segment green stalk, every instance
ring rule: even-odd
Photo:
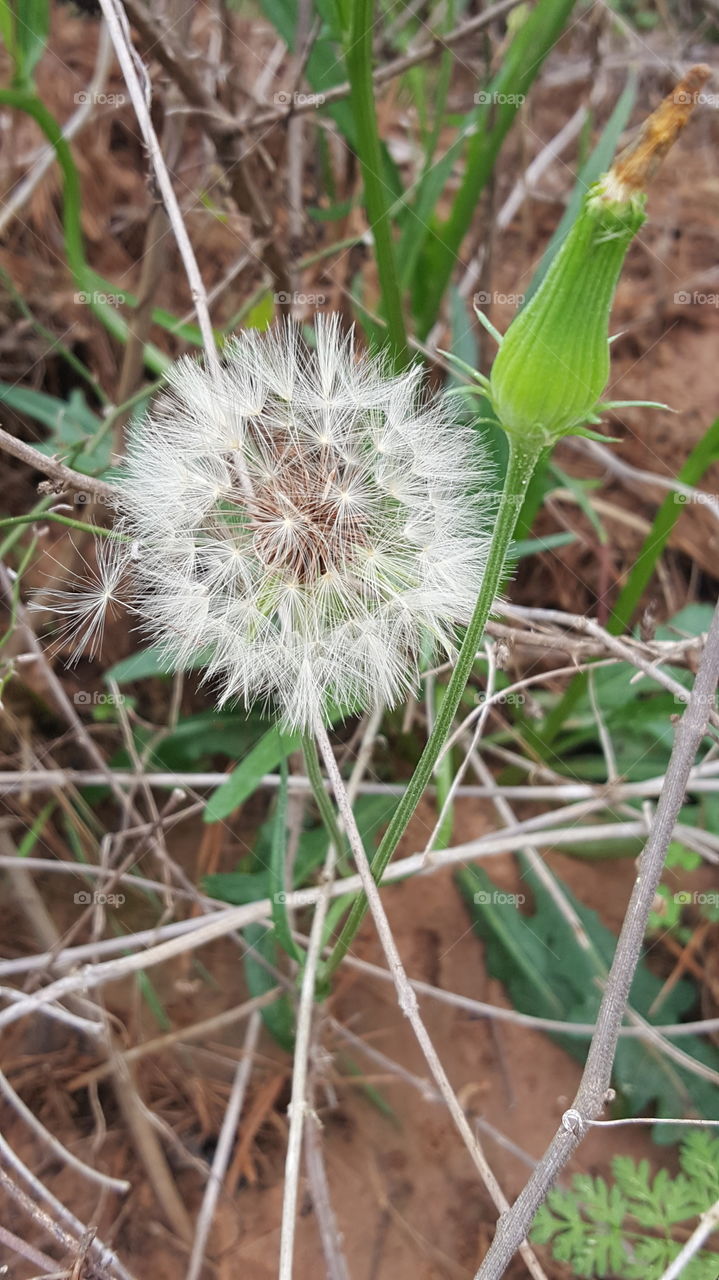
[[[630,574],[612,610],[606,629],[611,635],[621,635],[628,627],[683,508],[676,500],[676,494],[670,493],[660,506]],[[587,684],[588,673],[582,671],[573,678],[562,697],[548,717],[540,733],[534,732],[533,739],[536,746],[548,746],[553,742],[584,692]],[[676,477],[681,483],[693,486],[699,482],[708,468],[719,456],[719,419],[715,419],[688,457]]]
[[[455,667],[438,710],[436,720],[421,757],[371,863],[372,874],[378,884],[427,786],[451,727],[475,660],[476,654],[503,577],[504,568],[520,509],[541,450],[533,445],[525,448],[519,440],[511,440],[503,491],[486,569],[478,598],[459,653]],[[367,910],[367,901],[363,894],[356,898],[337,942],[321,973],[321,981],[327,981],[348,951]]]
[[[9,553],[22,536],[24,521],[22,525],[16,526],[3,540],[0,544],[0,561],[4,561]],[[32,508],[31,512],[27,513],[28,519],[32,518],[39,521],[50,506],[56,501],[56,496],[45,496]]]
[[[374,9],[373,0],[354,0],[345,58],[351,89],[350,99],[356,128],[356,144],[363,178],[366,212],[373,233],[377,266],[392,355],[397,368],[406,365],[408,358],[406,334],[385,184],[382,179],[383,159],[377,123],[372,75],[372,36]]]
[[[24,515],[0,519],[0,529],[12,529],[37,522],[54,522],[70,528],[100,536],[129,541],[127,535],[110,528],[84,522],[52,512],[46,511],[40,514],[34,511]]]

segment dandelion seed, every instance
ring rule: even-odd
[[[30,602],[30,609],[36,611],[51,611],[61,622],[55,634],[55,647],[72,646],[68,665],[74,665],[82,655],[93,658],[101,649],[107,617],[122,606],[128,584],[127,573],[132,554],[131,544],[119,537],[103,537],[95,543],[95,565],[82,557],[85,571],[82,575],[74,572],[69,575],[69,589],[51,589],[41,592],[37,598]]]

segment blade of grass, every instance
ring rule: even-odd
[[[382,153],[376,117],[372,67],[373,0],[354,0],[346,45],[345,58],[351,89],[350,100],[355,120],[356,144],[363,179],[366,212],[373,233],[383,312],[386,318],[389,343],[395,365],[400,367],[408,362],[407,341],[389,212],[388,192],[383,177]]]
[[[425,297],[420,316],[420,336],[425,337],[435,321],[463,241],[469,229],[480,197],[491,175],[501,146],[521,106],[545,59],[561,34],[576,0],[539,0],[517,31],[504,57],[502,66],[478,105],[474,131],[469,143],[465,173],[448,220],[437,229],[432,243],[423,259],[422,269],[426,283]]]
[[[63,179],[63,229],[66,259],[78,291],[87,294],[92,311],[112,336],[123,343],[127,340],[128,329],[125,321],[111,305],[94,296],[98,292],[97,277],[88,264],[85,256],[80,216],[81,196],[78,173],[68,144],[56,119],[35,94],[23,89],[0,89],[0,105],[22,111],[33,118],[54,149]],[[168,357],[151,344],[145,344],[145,364],[155,373],[162,373],[170,362]],[[108,285],[104,282],[103,293]]]

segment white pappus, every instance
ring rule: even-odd
[[[285,322],[264,334],[245,331],[228,343],[218,378],[196,360],[184,358],[168,372],[168,385],[145,418],[131,428],[126,466],[118,501],[132,590],[128,603],[174,667],[202,659],[206,677],[218,687],[219,701],[272,702],[286,727],[306,730],[334,704],[350,711],[393,702],[415,684],[419,657],[436,648],[452,654],[457,626],[470,620],[490,545],[492,473],[476,433],[459,423],[449,400],[425,394],[419,365],[393,376],[381,358],[355,354],[353,335],[342,337],[337,318],[316,318],[316,348],[308,348],[297,328]],[[98,612],[108,592],[97,592]],[[87,635],[87,592],[83,628]]]

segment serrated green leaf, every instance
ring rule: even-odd
[[[680,1153],[680,1164],[683,1171],[697,1186],[706,1189],[707,1205],[719,1200],[719,1138],[707,1130],[696,1129],[689,1132],[684,1141]]]
[[[590,943],[589,949],[578,948],[572,928],[526,859],[519,855],[523,884],[534,899],[534,913],[524,916],[509,902],[497,907],[491,899],[497,888],[482,868],[464,868],[456,878],[470,909],[476,932],[485,940],[488,971],[504,983],[515,1007],[523,1012],[592,1023],[596,1018],[600,997],[600,983],[606,976],[616,948],[616,936],[563,885],[563,892],[580,918]],[[659,1118],[693,1113],[719,1119],[719,1093],[709,1082],[665,1057],[656,1044],[622,1037],[617,1048],[613,1077],[630,1115],[643,1115],[653,1111]],[[657,1010],[652,1009],[663,988],[662,982],[641,962],[635,974],[630,995],[631,1006],[650,1021],[680,1020],[696,999],[691,982],[679,981]],[[683,1049],[698,1061],[718,1069],[719,1055],[699,1037],[686,1037]],[[579,1038],[552,1035],[570,1054],[583,1062],[586,1050]],[[654,1135],[657,1141],[677,1141],[677,1133],[658,1125]],[[473,901],[477,891],[486,895],[485,903]]]
[[[554,1188],[538,1212],[531,1235],[533,1241],[549,1245],[556,1260],[569,1264],[576,1276],[621,1278],[625,1280],[658,1280],[683,1246],[671,1234],[672,1225],[686,1221],[682,1241],[694,1220],[716,1199],[705,1175],[719,1179],[719,1140],[707,1131],[693,1130],[684,1137],[679,1161],[684,1171],[675,1179],[663,1168],[652,1179],[648,1160],[637,1162],[626,1156],[613,1157],[614,1184],[590,1175],[574,1175],[570,1188]],[[682,1272],[683,1280],[715,1280],[719,1272],[719,1254],[703,1249]]]

